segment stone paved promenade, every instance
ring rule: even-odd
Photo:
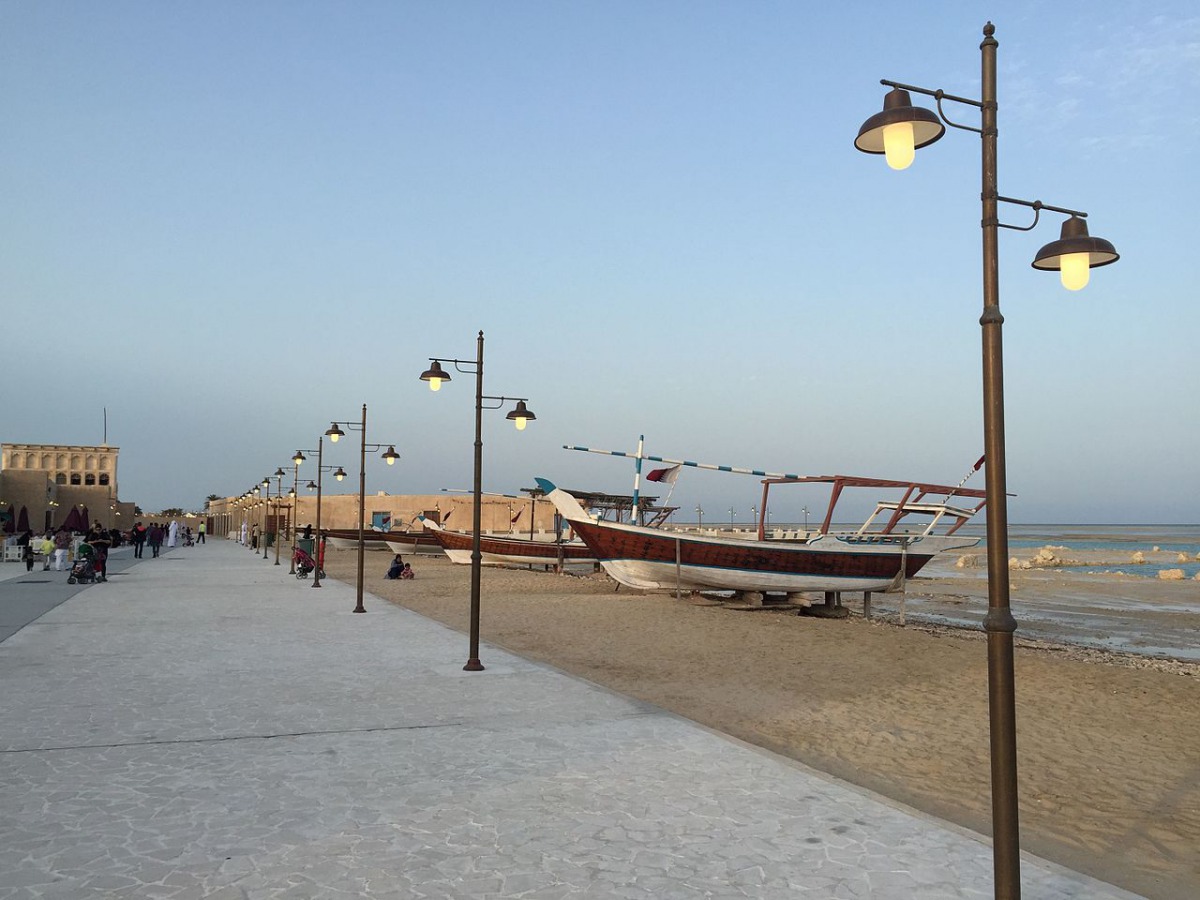
[[[115,552],[110,583],[69,589],[64,575],[5,564],[0,589],[0,899],[59,898],[489,898],[971,898],[992,896],[990,847],[984,840],[663,712],[484,645],[485,673],[465,673],[466,637],[367,595],[367,614],[354,615],[354,587],[330,581],[319,591],[233,543],[216,541],[134,562],[127,547]],[[1024,898],[1105,900],[1133,896],[1027,856],[1023,869]]]

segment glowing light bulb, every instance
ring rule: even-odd
[[[912,124],[908,122],[902,122],[883,126],[883,139],[886,163],[894,170],[903,170],[910,166],[915,156],[915,142]]]
[[[1060,260],[1060,276],[1063,287],[1072,291],[1080,290],[1088,284],[1090,276],[1089,263],[1089,252],[1063,254]]]
[[[435,392],[439,390],[441,385],[442,380],[441,378],[431,377],[428,381],[431,391]]]
[[[518,431],[521,431],[525,429],[527,424],[527,418],[523,417],[518,417],[514,419],[515,426]]]

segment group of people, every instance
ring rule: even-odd
[[[177,523],[172,523],[168,527],[152,521],[148,526],[138,521],[130,531],[130,541],[133,546],[135,558],[144,558],[144,548],[149,543],[152,553],[152,558],[157,558],[164,540],[172,540],[168,536],[172,527],[178,529]],[[173,542],[168,546],[174,546]]]
[[[32,571],[36,556],[40,554],[43,558],[43,571],[64,571],[70,568],[70,560],[73,550],[77,558],[85,558],[91,561],[96,571],[98,580],[105,581],[105,565],[109,549],[120,544],[123,539],[119,531],[105,528],[97,521],[84,535],[78,546],[74,547],[74,533],[64,528],[47,531],[43,537],[36,537],[30,529],[17,538],[17,544],[23,548],[22,555],[27,571]]]
[[[181,538],[187,547],[193,544],[193,533],[190,527],[181,528],[178,522],[163,523],[151,522],[148,526],[138,521],[126,535],[116,529],[106,529],[97,521],[83,536],[79,544],[75,547],[75,533],[63,527],[47,531],[44,536],[35,536],[31,529],[16,537],[15,543],[22,548],[22,555],[27,571],[32,571],[37,556],[43,556],[43,571],[65,571],[70,569],[72,552],[78,558],[88,559],[96,569],[97,580],[104,581],[107,556],[110,549],[119,546],[127,540],[134,547],[134,558],[143,558],[145,544],[151,545],[152,557],[158,557],[162,546],[175,547]],[[205,543],[206,525],[201,521],[194,539],[200,543]]]
[[[386,579],[411,579],[416,577],[409,563],[404,562],[401,554],[397,553],[394,557],[385,576]]]

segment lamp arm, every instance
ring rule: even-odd
[[[1087,212],[1068,209],[1045,204],[1041,201],[1028,201],[996,195],[995,199],[1000,202],[1031,208],[1035,213],[1033,222],[1028,226],[1018,226],[997,221],[997,227],[1020,231],[1032,231],[1037,225],[1040,218],[1040,213],[1043,209],[1081,218],[1087,218]]]
[[[881,79],[883,85],[923,95],[932,97],[936,100],[938,115],[950,127],[982,134],[982,128],[962,124],[954,121],[947,117],[943,110],[942,101],[947,100],[983,109],[985,104],[980,101],[948,94],[940,89],[932,90],[889,80]]]
[[[430,362],[453,364],[459,374],[476,374],[478,362],[474,360],[461,360],[457,359],[429,357]]]
[[[479,400],[492,400],[497,401],[496,406],[480,404],[482,409],[497,409],[502,408],[505,403],[510,401],[517,402],[528,402],[530,398],[524,397],[510,397],[502,396],[482,395]]]

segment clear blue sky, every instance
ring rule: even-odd
[[[368,490],[410,494],[471,485],[473,381],[464,375],[434,395],[416,379],[432,356],[473,358],[477,330],[487,333],[486,393],[527,397],[539,420],[518,435],[497,411],[485,414],[485,490],[512,492],[542,475],[570,488],[627,491],[629,464],[559,449],[565,443],[631,451],[644,432],[650,454],[774,470],[957,481],[981,453],[979,154],[977,136],[953,130],[901,174],[851,146],[860,123],[882,106],[881,77],[978,97],[981,26],[991,16],[999,42],[1000,192],[1088,211],[1092,232],[1113,241],[1123,258],[1074,295],[1028,265],[1039,247],[1057,237],[1061,218],[1048,215],[1033,233],[1000,233],[1011,522],[1197,522],[1200,493],[1200,314],[1194,273],[1200,120],[1200,15],[1193,2],[924,3],[902,12],[891,4],[760,2],[7,2],[0,6],[0,284],[4,357],[0,440],[99,444],[108,407],[108,442],[121,447],[120,494],[150,510],[243,491],[368,403],[370,441],[396,444],[401,463],[369,466]],[[759,493],[755,479],[686,470],[672,501],[744,522]],[[798,519],[801,501],[779,491],[774,520]],[[353,440],[326,458],[358,473]],[[974,109],[948,107],[950,115],[977,124]]]

